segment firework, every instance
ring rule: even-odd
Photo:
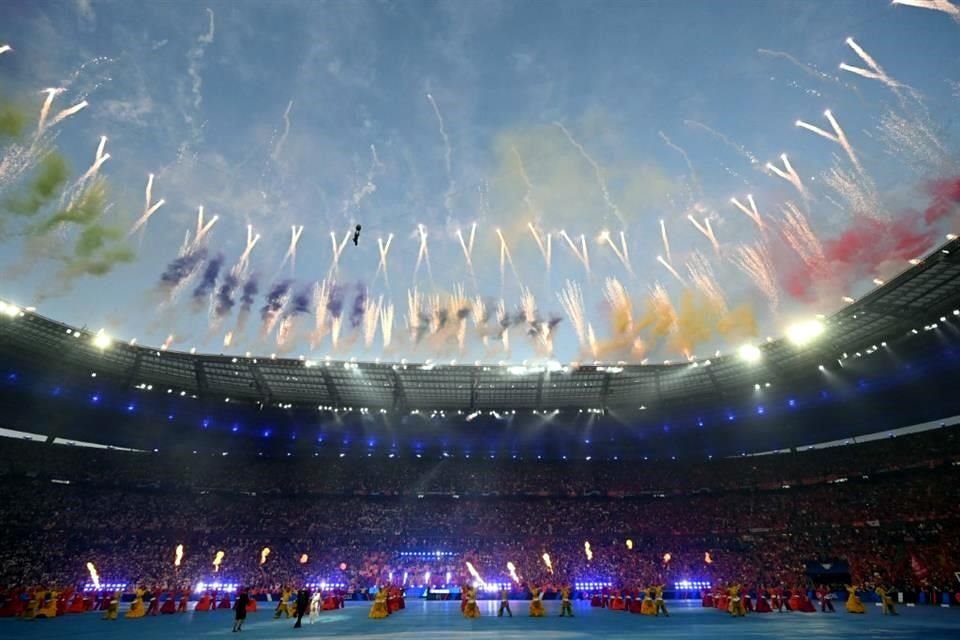
[[[772,308],[777,308],[779,296],[773,267],[768,248],[762,243],[756,243],[752,245],[742,246],[738,248],[732,259],[735,264],[745,273],[749,276],[754,283],[767,297]]]
[[[907,89],[913,97],[918,98],[918,96],[913,89],[897,81],[888,75],[879,65],[852,37],[847,37],[845,42],[869,68],[870,70],[842,63],[838,66],[841,69],[868,79],[878,80],[888,87],[900,100],[903,104],[904,98],[901,89]]]
[[[713,562],[710,552],[706,551],[704,555],[704,562],[707,564],[712,564]]]
[[[333,253],[330,267],[328,271],[328,278],[332,278],[338,271],[340,257],[351,236],[351,231],[345,232],[343,239],[338,245],[335,232],[331,231],[330,235]]]
[[[791,183],[802,196],[806,198],[808,194],[799,176],[790,163],[786,154],[781,154],[780,158],[784,165],[785,169],[783,170],[769,162],[765,165],[767,169],[783,179]]]
[[[308,554],[304,553],[300,556],[299,563],[302,564],[307,564],[309,560],[309,558]]]
[[[261,335],[266,336],[271,333],[280,317],[280,313],[289,301],[290,297],[289,292],[292,284],[292,280],[284,280],[275,284],[268,293],[265,304],[261,309],[261,316],[262,322]]]
[[[822,176],[825,183],[846,202],[845,211],[852,211],[856,214],[874,218],[883,218],[885,214],[881,202],[871,181],[850,171],[834,166]]]
[[[376,273],[375,278],[382,272],[384,275],[385,283],[389,288],[389,280],[387,264],[387,256],[394,236],[391,232],[388,237],[386,243],[383,242],[382,238],[377,238],[379,258],[378,268]]]
[[[714,308],[722,312],[726,312],[727,306],[726,301],[721,287],[714,274],[712,267],[706,258],[700,252],[695,252],[686,264],[687,270],[691,280],[696,288],[709,300]]]
[[[7,44],[2,44],[4,45],[0,45],[0,54],[1,54],[13,51],[13,50],[11,46]]]
[[[818,135],[839,145],[843,148],[851,162],[860,174],[864,174],[864,170],[857,157],[843,130],[830,110],[826,110],[824,114],[831,126],[834,133],[832,134],[818,127],[809,124],[801,120],[797,120],[795,124],[798,127],[806,129]]]
[[[584,541],[584,549],[586,557],[588,561],[592,561],[593,557],[593,554],[590,543],[589,541]]]
[[[550,573],[553,574],[553,567],[550,556],[547,552],[542,555],[542,560]]]
[[[468,571],[475,581],[480,583],[482,585],[486,584],[474,566],[470,561],[466,561],[466,566]]]
[[[589,255],[585,236],[581,234],[580,239],[580,247],[578,247],[566,232],[565,230],[561,230],[560,235],[566,242],[570,249],[578,260],[583,265],[588,276],[591,274]]]
[[[252,225],[247,225],[247,237],[245,249],[234,268],[238,275],[246,273],[249,263],[249,258],[254,248],[261,237],[259,234],[254,235]]]
[[[748,194],[748,198],[749,208],[740,202],[737,198],[733,197],[730,200],[731,203],[748,217],[762,230],[764,229],[764,224],[754,201],[752,195]]]
[[[716,253],[719,254],[720,250],[719,245],[712,231],[709,227],[709,220],[705,218],[703,224],[699,223],[693,216],[688,214],[687,218],[695,228],[707,238],[711,243]]]
[[[184,553],[184,547],[182,544],[178,544],[175,549],[175,555],[174,566],[178,568],[181,564]]]
[[[456,191],[456,187],[452,171],[452,150],[449,139],[441,113],[435,100],[431,94],[427,92],[426,96],[432,107],[438,122],[439,131],[444,144],[444,164],[448,180],[448,187],[444,197],[444,205],[448,215],[452,216],[453,212],[453,201]]]
[[[668,552],[664,554],[662,559],[664,564],[668,564],[670,562],[672,558],[672,554]]]
[[[339,342],[343,321],[343,316],[337,316],[332,319],[331,326],[331,346],[335,349],[339,346]]]
[[[628,550],[632,550],[634,545],[632,539],[627,539],[626,542],[626,546]]]
[[[371,347],[376,336],[377,327],[380,316],[383,298],[381,296],[377,302],[369,298],[365,302],[363,312],[363,321],[362,321],[364,336],[364,343],[366,347]]]
[[[383,167],[378,158],[375,145],[371,144],[370,148],[371,152],[371,164],[368,170],[365,183],[354,191],[350,199],[344,201],[342,211],[345,218],[351,208],[357,209],[363,200],[368,196],[376,191],[376,186],[374,179],[379,171]]]
[[[281,271],[289,260],[291,264],[291,273],[295,272],[295,266],[297,246],[303,232],[304,226],[302,225],[291,225],[291,238],[289,246],[280,266]]]
[[[270,548],[266,547],[262,549],[260,556],[260,564],[261,566],[266,563],[267,559],[271,552]]]
[[[414,274],[414,279],[416,279],[421,263],[425,261],[427,266],[429,276],[432,281],[432,271],[430,261],[427,241],[428,239],[428,235],[426,227],[422,224],[417,223],[417,234],[419,238],[419,247]]]
[[[218,572],[223,560],[224,556],[225,556],[225,552],[221,550],[216,552],[215,556],[212,563],[214,568],[214,572]]]
[[[564,134],[568,140],[576,149],[584,160],[588,162],[594,170],[595,178],[599,187],[605,203],[607,207],[617,218],[622,225],[626,224],[625,218],[611,197],[605,180],[599,165],[586,151],[583,146],[574,139],[572,135],[561,122],[555,121],[552,123],[559,128]]]
[[[515,280],[519,280],[519,277],[516,271],[509,248],[503,235],[500,229],[498,227],[495,231],[500,242],[499,261],[501,277],[501,289],[505,284],[505,267],[508,262],[513,273]]]
[[[542,236],[532,222],[528,222],[528,228],[533,236],[539,250],[545,261],[546,268],[548,273],[550,272],[552,259],[552,235],[548,233]]]
[[[664,259],[663,257],[658,255],[655,259],[670,272],[681,284],[685,285],[687,283],[685,281],[671,264]]]
[[[394,320],[394,308],[393,304],[388,304],[380,308],[380,320],[381,332],[383,344],[383,348],[386,349],[391,345],[392,339],[392,331]]]
[[[945,146],[930,129],[929,125],[916,118],[909,119],[891,110],[880,117],[879,131],[882,138],[892,155],[906,155],[924,171],[937,170],[949,162],[949,155]],[[960,89],[954,94],[960,99]]]
[[[533,202],[532,195],[533,185],[528,175],[521,155],[515,146],[511,144],[511,149],[517,161],[520,174],[524,182],[526,189],[523,199],[531,216],[535,220],[539,219]]]
[[[809,266],[822,265],[825,259],[821,243],[814,233],[805,215],[794,203],[788,201],[782,208],[784,218],[780,228],[788,243],[804,261]]]
[[[515,565],[512,561],[508,561],[507,566],[508,572],[511,578],[515,583],[520,584],[520,579],[517,574]]]
[[[101,586],[99,575],[96,569],[94,564],[91,562],[87,562],[86,567],[89,573],[90,578],[93,585],[96,590],[99,590]]]
[[[607,244],[615,254],[629,274],[633,275],[632,265],[630,263],[628,249],[624,232],[620,231],[620,245],[619,247],[612,241],[609,230],[602,230],[597,239],[598,243]]]
[[[960,7],[951,3],[949,0],[890,0],[893,5],[901,5],[930,10],[942,12],[947,14],[954,18],[954,20],[960,21]]]
[[[457,229],[456,234],[463,252],[468,270],[472,279],[475,278],[473,269],[472,256],[477,226],[476,222],[472,223],[468,243],[464,239],[463,234],[461,229]]]
[[[690,179],[695,189],[698,198],[702,199],[703,195],[701,186],[696,172],[688,155],[685,150],[674,143],[671,140],[663,131],[659,131],[659,136],[666,145],[681,155],[684,160],[689,172]]]
[[[573,326],[581,347],[588,346],[587,327],[584,310],[583,294],[579,286],[574,282],[567,280],[563,289],[557,295],[561,305],[567,317]],[[478,316],[475,310],[475,318]]]
[[[205,221],[204,210],[204,206],[198,206],[198,210],[196,231],[192,242],[188,243],[188,249],[196,249],[202,244],[212,228],[219,221],[219,215],[214,215],[209,221]]]
[[[828,74],[811,65],[799,61],[795,57],[788,53],[781,51],[759,48],[757,52],[764,55],[783,58],[787,60],[806,74],[816,79],[841,84],[850,87],[842,82],[839,77]]]
[[[293,100],[290,100],[283,114],[284,129],[275,146],[271,154],[272,161],[277,161],[280,155],[280,153],[289,134],[291,126],[290,115],[294,102]]]
[[[624,286],[615,278],[606,278],[603,292],[606,300],[609,304],[613,330],[617,335],[632,334],[634,325],[633,308],[631,300]]]
[[[155,175],[149,173],[145,193],[145,203],[143,212],[138,220],[133,225],[128,233],[128,238],[142,227],[145,226],[149,219],[159,208],[165,204],[165,200],[161,199],[155,203],[152,203],[152,190]]]

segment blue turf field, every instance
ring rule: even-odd
[[[271,613],[263,608],[249,616],[242,634],[231,634],[232,612],[218,611],[105,622],[97,612],[30,622],[13,619],[0,619],[0,639],[106,639],[137,638],[143,640],[228,637],[255,638],[316,638],[331,637],[351,639],[394,638],[408,640],[441,640],[465,637],[481,639],[524,640],[551,638],[566,640],[645,638],[776,638],[808,640],[813,637],[844,639],[860,637],[890,640],[942,640],[960,638],[960,608],[946,609],[931,607],[903,609],[899,617],[882,617],[878,608],[870,607],[865,616],[853,616],[841,610],[834,614],[770,613],[733,620],[719,611],[702,609],[698,603],[670,603],[673,615],[668,619],[590,608],[586,602],[576,604],[576,618],[558,618],[559,603],[547,602],[549,617],[537,619],[526,617],[527,602],[513,602],[514,618],[496,618],[494,601],[481,602],[483,617],[471,621],[461,617],[458,602],[435,602],[409,601],[406,609],[383,620],[368,620],[368,603],[348,603],[347,609],[322,613],[316,624],[294,630],[290,620],[274,620]]]

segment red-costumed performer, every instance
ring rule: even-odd
[[[177,613],[184,613],[188,611],[188,608],[190,593],[188,589],[184,589],[181,595],[177,608]]]
[[[217,606],[218,609],[231,609],[232,607],[228,594],[225,592],[222,598]]]
[[[176,598],[173,591],[165,593],[165,598],[160,608],[160,613],[164,615],[176,614]]]
[[[209,593],[204,593],[198,602],[193,611],[209,611],[212,609],[213,599]]]
[[[704,589],[701,593],[702,598],[701,602],[703,608],[710,608],[714,607],[714,599],[712,594],[710,590]]]
[[[82,613],[86,611],[86,607],[84,602],[84,598],[81,592],[77,592],[74,596],[67,608],[66,613]]]
[[[768,595],[767,590],[762,587],[757,589],[757,600],[754,608],[754,612],[759,613],[768,613],[772,612],[772,608],[768,599]]]

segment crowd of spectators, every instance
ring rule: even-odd
[[[960,521],[960,454],[953,429],[816,451],[720,460],[598,464],[479,460],[268,459],[199,455],[182,458],[11,441],[0,446],[0,546],[0,587],[81,585],[89,581],[86,562],[94,563],[102,580],[177,589],[217,581],[269,588],[308,582],[338,583],[360,588],[406,578],[408,584],[440,585],[470,580],[464,564],[469,559],[487,581],[508,583],[507,562],[513,562],[520,577],[533,582],[595,581],[626,585],[682,580],[737,581],[755,585],[804,585],[807,561],[846,561],[854,580],[875,580],[907,586],[951,583],[960,567],[960,544],[954,534]],[[217,572],[211,564],[217,550],[226,553]],[[182,565],[174,566],[175,547],[184,545]],[[542,562],[545,552],[552,558],[552,572]],[[587,559],[583,543],[590,542],[593,558]],[[263,548],[272,551],[261,565]]]

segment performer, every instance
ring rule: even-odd
[[[832,602],[834,595],[827,586],[823,585],[817,590],[817,596],[820,601],[820,608],[821,612],[836,612]]]
[[[513,617],[512,612],[510,608],[509,597],[509,592],[506,588],[500,591],[500,604],[498,610],[498,617],[502,617],[505,610],[509,617]]]
[[[387,591],[384,589],[379,589],[375,597],[374,603],[372,606],[368,617],[372,619],[380,619],[388,617],[387,602]]]
[[[466,604],[463,615],[467,618],[476,618],[480,617],[480,613],[477,601],[476,587],[472,586],[468,586],[466,589]]]
[[[238,632],[242,631],[242,626],[246,619],[247,611],[247,606],[250,599],[249,595],[246,589],[243,589],[236,598],[233,608],[235,613],[235,619],[233,627],[233,632]]]
[[[542,592],[537,586],[531,586],[530,588],[532,596],[531,602],[529,606],[529,613],[530,617],[542,617],[546,614],[542,600]]]
[[[772,612],[772,608],[769,599],[768,599],[770,591],[760,586],[757,590],[757,601],[754,609],[756,613],[768,613]]]
[[[302,586],[297,592],[295,604],[296,610],[296,620],[294,628],[302,628],[302,617],[307,613],[310,601],[310,596],[309,591]]]
[[[121,591],[116,591],[110,599],[107,611],[103,617],[104,620],[116,620],[118,617],[121,595]]]
[[[729,613],[735,617],[743,617],[746,613],[741,596],[741,585],[735,584],[728,588],[729,599]]]
[[[26,620],[35,620],[37,616],[37,613],[41,606],[42,595],[38,590],[30,594],[24,613],[22,617]]]
[[[190,594],[189,589],[184,589],[177,607],[177,613],[184,613],[188,611],[188,605]]]
[[[566,585],[561,588],[561,610],[560,617],[568,616],[570,617],[574,617],[571,600],[571,589],[569,585]]]
[[[321,608],[321,593],[319,591],[313,593],[310,604],[309,613],[309,623],[313,625],[318,617]]]
[[[280,599],[275,611],[274,619],[279,619],[282,613],[286,618],[290,618],[290,610],[288,602],[292,594],[292,590],[285,586],[282,589]]]
[[[137,587],[135,591],[135,598],[124,618],[132,619],[144,617],[146,611],[143,598],[145,592],[143,588]]]
[[[880,596],[882,608],[882,615],[899,615],[895,610],[894,601],[890,594],[891,590],[886,588],[881,585],[875,588],[875,592]]]
[[[846,589],[849,595],[846,604],[846,609],[848,613],[857,614],[865,614],[866,611],[864,606],[857,594],[859,588],[855,585],[846,585]]]
[[[666,618],[670,616],[665,605],[663,594],[665,585],[661,584],[654,587],[655,616],[659,616],[659,613],[662,611]]]
[[[654,602],[655,588],[651,586],[642,591],[643,597],[640,612],[643,615],[652,616],[656,614],[656,606]],[[639,593],[637,597],[641,596]]]

